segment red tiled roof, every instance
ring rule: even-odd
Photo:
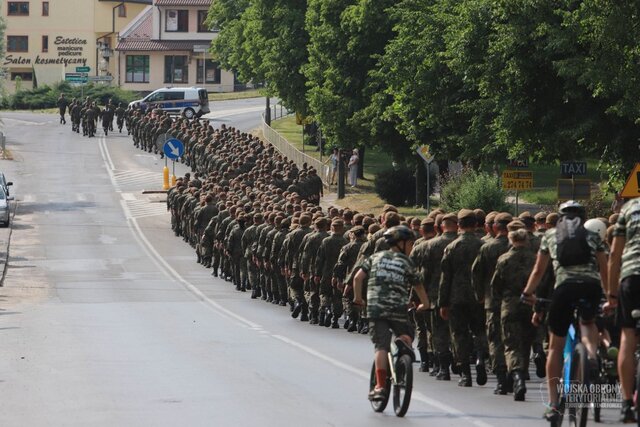
[[[155,0],[155,5],[160,6],[210,6],[213,0]]]
[[[208,45],[212,42],[209,40],[200,40],[196,41],[192,40],[165,40],[123,39],[118,44],[116,48],[117,51],[193,51],[193,45]]]

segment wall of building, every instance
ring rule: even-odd
[[[15,91],[15,81],[11,80],[12,73],[34,73],[39,85],[56,83],[64,79],[65,73],[74,73],[77,66],[88,66],[92,69],[88,75],[97,75],[99,62],[96,39],[112,31],[112,8],[118,3],[114,1],[100,2],[96,0],[49,0],[49,16],[42,16],[42,0],[29,0],[29,16],[8,16],[8,0],[0,1],[1,12],[6,24],[5,36],[28,36],[28,52],[7,52],[0,65],[7,70],[4,86],[10,94]],[[141,4],[126,4],[127,18],[118,18],[116,12],[116,31],[119,31],[146,6]],[[108,63],[107,73],[115,75],[117,70],[116,54]],[[33,81],[22,81],[22,89],[30,89],[33,85]],[[43,52],[43,36],[48,36],[48,52]],[[112,35],[110,43],[112,49],[117,42],[117,35]]]
[[[170,40],[211,40],[217,36],[217,33],[211,32],[198,32],[198,11],[206,11],[206,8],[184,7],[177,7],[173,8],[167,7],[154,7],[153,14],[153,39]],[[166,31],[167,10],[175,9],[188,10],[188,32]]]
[[[165,56],[176,55],[189,55],[183,51],[176,51],[174,52],[122,52],[118,55],[120,67],[120,86],[124,89],[142,92],[150,92],[159,88],[170,86],[175,87],[189,87],[193,86],[204,87],[210,92],[233,92],[234,76],[231,72],[224,70],[221,71],[221,79],[220,84],[208,84],[196,83],[197,73],[197,60],[202,58],[202,54],[191,55],[188,65],[188,83],[164,83],[164,74]],[[126,83],[126,55],[149,55],[149,83]]]

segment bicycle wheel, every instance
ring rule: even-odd
[[[404,354],[396,361],[396,383],[394,383],[393,394],[393,399],[395,414],[399,417],[403,417],[406,413],[409,407],[412,392],[413,374],[411,356]]]
[[[589,367],[588,354],[586,348],[582,343],[578,343],[575,348],[574,352],[573,363],[571,374],[571,380],[572,384],[583,384],[588,385],[590,381],[589,376]],[[570,411],[570,422],[577,427],[586,427],[588,418],[588,404],[580,400],[579,407],[572,407]]]
[[[385,409],[388,403],[390,393],[391,380],[388,376],[386,383],[385,392],[385,397],[383,400],[375,401],[370,401],[372,407],[375,412],[383,412]],[[372,391],[374,389],[377,382],[376,379],[376,372],[375,361],[372,366],[370,378],[370,387],[369,391]]]

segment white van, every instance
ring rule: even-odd
[[[138,106],[146,110],[158,108],[173,114],[180,114],[189,119],[195,117],[199,117],[210,112],[208,94],[205,88],[190,87],[192,88],[164,88],[156,90],[142,99],[131,102],[128,106],[133,107]]]

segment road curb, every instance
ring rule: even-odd
[[[17,208],[17,202],[13,202],[12,207],[11,217],[8,227],[0,229],[0,249],[3,249],[0,253],[0,264],[2,269],[2,273],[0,279],[0,287],[3,287],[6,275],[8,264],[11,236],[12,238],[13,224]]]

